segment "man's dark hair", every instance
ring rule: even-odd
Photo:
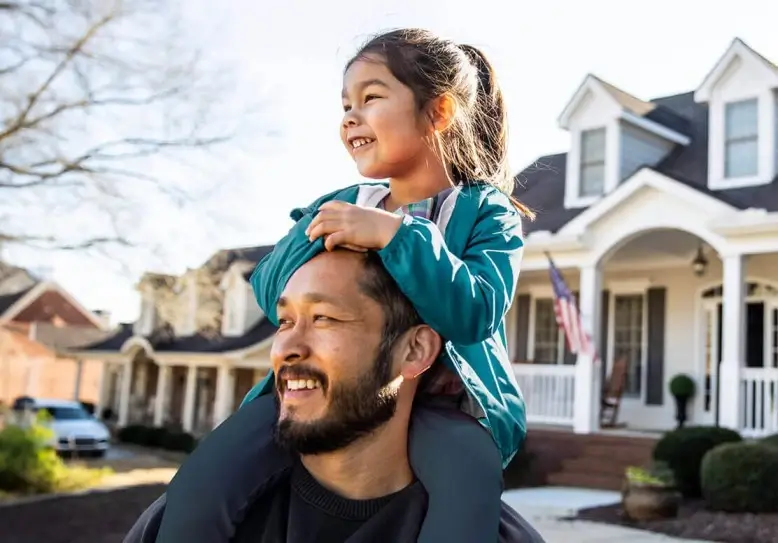
[[[387,271],[377,253],[369,251],[365,253],[364,266],[364,274],[359,282],[360,289],[369,297],[377,302],[383,309],[385,319],[382,339],[381,350],[391,349],[396,341],[401,335],[414,326],[422,324],[422,320],[414,307],[392,276]]]

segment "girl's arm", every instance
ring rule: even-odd
[[[507,196],[497,191],[489,191],[480,204],[478,217],[461,259],[450,252],[437,226],[428,220],[407,216],[390,243],[378,252],[389,272],[417,309],[423,321],[447,338],[461,344],[477,343],[494,335],[511,305],[515,293],[523,250],[523,244],[520,214],[513,206]]]

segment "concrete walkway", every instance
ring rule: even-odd
[[[680,539],[660,534],[623,527],[577,520],[569,521],[556,519],[540,518],[530,521],[545,539],[546,543],[681,543],[711,543],[704,540],[698,540]]]
[[[579,520],[563,520],[563,518],[575,516],[579,510],[618,503],[621,499],[620,493],[576,488],[556,487],[542,487],[506,491],[503,495],[503,500],[528,520],[540,533],[548,543],[711,543],[706,541],[681,539],[637,529]]]

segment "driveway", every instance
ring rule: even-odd
[[[124,536],[144,509],[164,491],[165,484],[151,484],[79,496],[54,499],[11,506],[0,507],[0,522],[3,543],[121,543]]]

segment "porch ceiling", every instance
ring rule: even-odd
[[[638,236],[628,242],[603,263],[606,267],[609,263],[625,263],[631,261],[652,259],[650,260],[676,261],[680,264],[690,264],[701,242],[699,238],[692,234],[678,230],[655,230]],[[713,252],[708,247],[706,254]],[[714,256],[709,254],[709,258]]]

